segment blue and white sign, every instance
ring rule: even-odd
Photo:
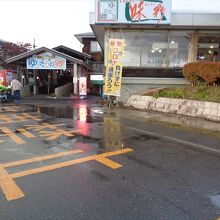
[[[27,69],[47,69],[56,70],[60,69],[65,70],[66,68],[66,59],[63,58],[48,52],[44,52],[44,53],[39,54],[31,57],[26,60]]]

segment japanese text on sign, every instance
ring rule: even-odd
[[[172,0],[96,0],[96,23],[104,23],[102,22],[109,23],[129,23],[150,24],[169,24],[171,19],[172,4]]]
[[[105,82],[104,89],[104,94],[109,95],[116,96],[120,96],[121,85],[122,73],[122,64],[121,59],[124,53],[124,48],[125,42],[124,44],[124,39],[109,39],[109,45],[108,58],[108,62],[106,70]]]

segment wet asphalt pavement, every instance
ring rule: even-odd
[[[77,219],[102,220],[106,219],[117,220],[143,220],[192,220],[212,220],[220,218],[220,132],[220,124],[195,119],[164,115],[120,108],[114,109],[103,108],[94,103],[94,98],[87,100],[65,100],[25,99],[20,107],[9,104],[0,104],[0,220],[35,220],[59,219],[64,220]],[[216,131],[206,130],[211,129]]]

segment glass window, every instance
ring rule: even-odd
[[[189,40],[189,36],[187,32],[183,32],[179,31],[180,32],[174,31],[170,32],[169,33],[169,39],[168,58],[168,66],[171,67],[183,67],[188,61]]]
[[[220,61],[220,32],[199,32],[198,43],[198,49],[197,56],[197,60],[202,61]]]
[[[101,52],[102,51],[100,46],[97,41],[91,41],[90,44],[90,52]]]
[[[141,65],[147,67],[167,67],[167,57],[168,39],[168,32],[162,31],[154,32],[156,31],[143,31],[142,46],[142,56]]]
[[[183,31],[153,30],[139,30],[141,29],[131,30],[109,29],[105,35],[105,63],[106,65],[107,57],[108,43],[107,39],[112,38],[125,39],[125,54],[123,58],[122,57],[123,66],[144,67],[166,68],[167,67],[182,67],[188,60],[190,32]]]
[[[122,57],[122,62],[124,66],[140,66],[140,60],[141,48],[140,50],[141,42],[141,33],[139,30],[135,31],[123,30],[123,33],[119,31],[117,32],[115,37],[121,39],[125,39],[125,53],[123,59]]]

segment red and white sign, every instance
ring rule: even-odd
[[[87,96],[87,78],[85,77],[80,77],[79,80],[79,95],[82,96]]]
[[[10,84],[12,80],[12,72],[11,72],[7,70],[1,70],[0,73],[0,84],[5,85],[3,86],[7,86],[10,85]]]

